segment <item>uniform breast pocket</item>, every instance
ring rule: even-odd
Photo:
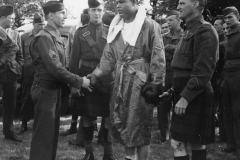
[[[182,39],[183,40],[179,42],[181,42],[180,47],[179,53],[183,55],[185,57],[192,57],[193,49],[194,43],[193,45],[194,41],[194,34],[188,34]]]

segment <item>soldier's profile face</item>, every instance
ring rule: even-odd
[[[15,17],[15,14],[11,14],[11,15],[6,16],[4,22],[4,23],[7,29],[8,28],[9,28],[13,26]]]
[[[52,19],[55,25],[59,28],[63,27],[65,22],[66,17],[67,19],[66,12],[65,10],[61,10],[63,11],[59,11],[52,14]]]
[[[162,31],[162,34],[164,34],[168,32],[169,32],[169,30],[168,23],[164,23],[164,25],[163,23],[161,27]]]
[[[34,29],[38,31],[42,30],[45,25],[44,23],[34,23],[33,26],[34,24]]]
[[[125,19],[132,15],[132,14],[135,10],[135,6],[136,4],[132,2],[134,1],[128,0],[117,0],[117,9],[118,13],[121,18]]]
[[[178,27],[179,24],[180,26],[180,21],[179,23],[178,18],[176,15],[172,15],[168,17],[167,16],[167,20],[168,28],[171,29],[169,30],[174,29]]]
[[[193,12],[194,10],[194,2],[191,0],[179,0],[179,3],[177,8],[180,13],[179,18],[186,20]]]
[[[237,15],[232,12],[232,13],[227,14],[229,15],[224,16],[224,19],[227,26],[231,28],[232,27],[239,23],[239,20]]]
[[[222,20],[216,20],[214,23],[214,27],[219,34],[223,29],[222,22]]]
[[[223,25],[223,31],[226,36],[228,34],[229,26],[228,28],[225,22]]]
[[[89,8],[89,12],[90,20],[91,21],[95,23],[99,23],[102,22],[102,18],[104,11],[104,7],[105,6],[101,5],[95,8]]]

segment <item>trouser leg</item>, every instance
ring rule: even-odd
[[[17,90],[16,92],[17,86],[17,85],[16,81],[13,82],[5,83],[1,86],[3,86],[3,98],[2,96],[3,102],[3,134],[5,134],[5,136],[9,136],[9,135],[13,134],[13,123],[14,115],[16,107],[16,98]]]
[[[157,108],[158,114],[158,123],[161,134],[161,140],[163,141],[168,140],[169,136],[168,138],[169,126],[170,110],[172,105],[171,101],[167,101],[163,103]]]
[[[219,106],[218,110],[219,118],[219,131],[220,139],[225,140],[223,139],[227,139],[226,130],[224,125],[223,116],[223,104],[222,99],[223,97],[221,93],[219,95]]]
[[[40,87],[34,86],[33,87],[31,93],[34,102],[35,112],[34,119],[33,132],[31,144],[30,155],[30,160],[55,160],[56,156],[57,145],[58,139],[59,129],[59,125],[61,110],[60,106],[61,104],[61,93],[60,89],[48,89]]]
[[[238,85],[240,78],[235,80],[236,83],[235,84],[231,84],[231,93],[232,107],[233,117],[234,127],[234,131],[235,139],[236,149],[238,153],[239,157],[240,155],[240,97],[239,99],[240,95],[240,85]]]
[[[24,79],[23,86],[22,105],[21,113],[22,117],[22,122],[28,122],[33,116],[34,111],[34,107],[31,95],[31,91],[32,81],[26,79],[25,81]]]
[[[225,84],[226,85],[222,86],[223,100],[223,118],[224,124],[226,131],[228,140],[227,145],[227,146],[231,148],[235,148],[236,144],[235,143],[234,128],[233,121],[232,104],[231,98],[229,85],[225,83]]]

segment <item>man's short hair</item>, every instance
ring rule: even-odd
[[[236,14],[234,15],[239,16],[239,12],[236,7],[232,6],[228,7],[225,8],[225,10],[224,8],[222,12],[224,16],[225,16],[231,13]]]

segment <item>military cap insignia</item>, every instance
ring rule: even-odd
[[[57,55],[54,51],[50,49],[49,54],[50,57],[55,60],[55,58],[56,60],[58,56]]]

